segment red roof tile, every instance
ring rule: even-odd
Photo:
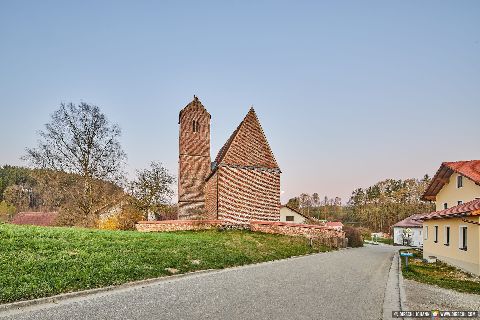
[[[12,224],[23,225],[51,226],[55,225],[55,221],[58,215],[58,212],[21,212],[14,216],[11,222]]]
[[[434,200],[434,198],[443,187],[450,177],[454,172],[466,177],[471,180],[476,184],[480,185],[480,160],[469,160],[467,161],[443,162],[430,183],[422,197],[423,200]]]
[[[402,227],[407,228],[418,227],[422,227],[422,222],[417,220],[414,220],[424,215],[422,214],[415,214],[413,215],[408,217],[398,222],[391,227]]]
[[[480,199],[476,199],[469,202],[439,211],[437,211],[422,215],[415,219],[420,220],[427,220],[434,219],[449,218],[461,216],[480,215]]]

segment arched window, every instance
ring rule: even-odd
[[[199,132],[200,130],[200,125],[198,121],[197,120],[193,120],[193,132]]]

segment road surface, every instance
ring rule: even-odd
[[[381,319],[383,302],[387,279],[393,255],[399,249],[391,246],[369,246],[362,248],[345,250],[217,271],[189,275],[168,280],[162,280],[152,284],[105,292],[67,300],[0,313],[0,319],[60,319],[190,319],[369,319]]]

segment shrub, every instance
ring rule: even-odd
[[[348,246],[351,247],[362,247],[363,245],[363,241],[362,236],[359,229],[354,227],[346,226],[342,229],[345,231],[346,237],[347,239],[348,237]]]
[[[371,240],[371,235],[372,231],[368,228],[364,227],[358,227],[357,229],[360,233],[363,239],[366,240]]]
[[[5,201],[1,201],[0,204],[0,221],[7,221],[11,219],[15,213],[16,212],[16,208],[12,205],[9,204]]]
[[[120,230],[118,218],[116,216],[112,216],[102,220],[99,220],[98,224],[98,228],[102,230]]]

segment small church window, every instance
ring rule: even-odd
[[[198,121],[197,120],[193,120],[193,132],[199,132],[200,130],[200,125]]]

